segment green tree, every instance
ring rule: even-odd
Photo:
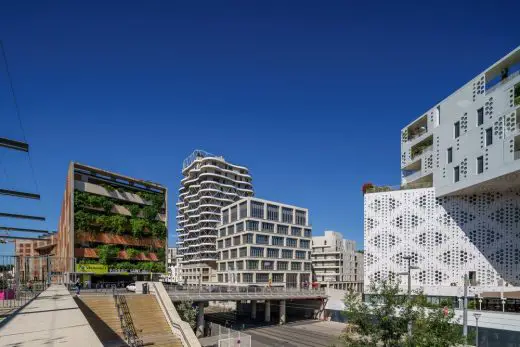
[[[361,299],[359,294],[353,293],[348,293],[345,300],[346,308],[345,314],[349,325],[349,331],[342,335],[340,339],[345,347],[374,347],[378,346],[389,347],[439,347],[456,346],[464,341],[461,328],[454,319],[454,313],[451,309],[446,316],[441,306],[428,303],[425,296],[419,292],[414,293],[411,299],[399,289],[399,282],[386,280],[370,283],[370,293],[364,303]],[[408,336],[407,332],[408,322],[412,322],[412,335]]]
[[[195,331],[196,327],[197,309],[193,307],[193,302],[191,301],[183,301],[179,302],[176,302],[174,305],[181,319],[189,324],[191,328]]]

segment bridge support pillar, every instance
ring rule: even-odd
[[[269,300],[265,300],[265,322],[270,322],[271,315],[271,311],[270,302]]]
[[[286,301],[284,300],[280,300],[279,317],[280,315],[279,324],[281,325],[286,323]]]
[[[251,318],[252,320],[256,320],[257,308],[257,301],[255,300],[251,300]]]
[[[199,336],[203,336],[204,330],[204,302],[199,302],[198,305],[197,327],[196,335],[199,337]]]

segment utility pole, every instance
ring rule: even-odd
[[[468,299],[467,301],[468,289],[468,282],[469,282],[467,273],[464,276],[464,287],[463,308],[463,335],[466,340],[467,340],[468,330],[468,318],[467,316],[468,312],[467,307]]]
[[[408,296],[408,300],[411,301],[411,270],[414,269],[419,269],[415,266],[411,265],[412,256],[403,256],[403,259],[407,260],[408,264],[408,271],[403,273],[399,273],[402,275],[407,275],[408,277],[408,293],[407,291]],[[412,323],[410,320],[408,323],[408,335],[411,336],[412,334]]]

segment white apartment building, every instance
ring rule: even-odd
[[[370,190],[364,196],[365,286],[372,280],[397,276],[407,270],[407,261],[402,257],[410,255],[417,270],[412,270],[412,287],[424,289],[428,295],[461,296],[464,275],[468,275],[471,281],[470,294],[475,295],[487,291],[511,291],[513,286],[520,286],[520,56],[519,47],[484,71],[448,97],[432,107],[401,130],[401,161],[402,177],[401,188],[381,187]],[[405,277],[402,285],[407,286]]]
[[[216,248],[217,227],[221,219],[221,208],[230,204],[242,198],[254,195],[252,184],[252,179],[246,167],[235,165],[228,162],[223,158],[197,149],[183,163],[181,186],[179,190],[179,200],[177,204],[178,259],[181,268],[183,281],[190,284],[194,284],[217,281],[215,272],[217,256]]]
[[[311,283],[311,241],[312,233],[307,209],[271,201],[254,198],[245,198],[222,209],[222,219],[217,240],[218,260],[218,283],[251,284],[294,287]]]
[[[167,257],[167,275],[163,277],[163,281],[171,283],[178,283],[182,281],[180,267],[178,261],[177,248],[168,248]]]
[[[342,234],[338,232],[327,230],[323,236],[313,236],[312,241],[312,258],[313,276],[316,281],[323,285],[339,289],[355,289],[361,291],[363,278],[358,269],[363,267],[363,263],[359,261],[356,250],[356,241],[344,239]]]

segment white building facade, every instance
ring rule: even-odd
[[[362,271],[363,263],[359,258],[361,255],[356,250],[356,241],[344,239],[342,234],[338,232],[327,230],[323,236],[314,236],[312,239],[312,263],[314,279],[322,285],[331,286],[338,289],[353,289],[360,290],[362,285],[363,279]]]
[[[222,209],[222,222],[219,228],[219,236],[217,240],[218,260],[218,283],[253,285],[264,285],[294,287],[311,284],[311,243],[312,231],[309,222],[308,209],[255,198],[245,198]]]
[[[517,49],[471,80],[471,81],[401,130],[401,158],[402,180],[400,189],[386,187],[369,192],[364,196],[365,287],[373,280],[394,277],[407,270],[407,262],[402,256],[412,256],[412,265],[419,267],[412,271],[412,287],[421,288],[429,295],[450,296],[461,295],[464,275],[471,279],[470,295],[486,291],[511,291],[515,285],[520,287],[520,48]],[[402,283],[406,287],[406,277]]]
[[[182,173],[184,177],[181,181],[177,206],[178,260],[180,265],[182,280],[189,284],[198,284],[216,281],[216,262],[217,258],[216,241],[218,234],[217,227],[221,219],[221,208],[230,204],[242,198],[254,195],[252,184],[252,179],[246,167],[235,165],[228,162],[222,157],[213,155],[204,151],[196,150],[184,161]]]

